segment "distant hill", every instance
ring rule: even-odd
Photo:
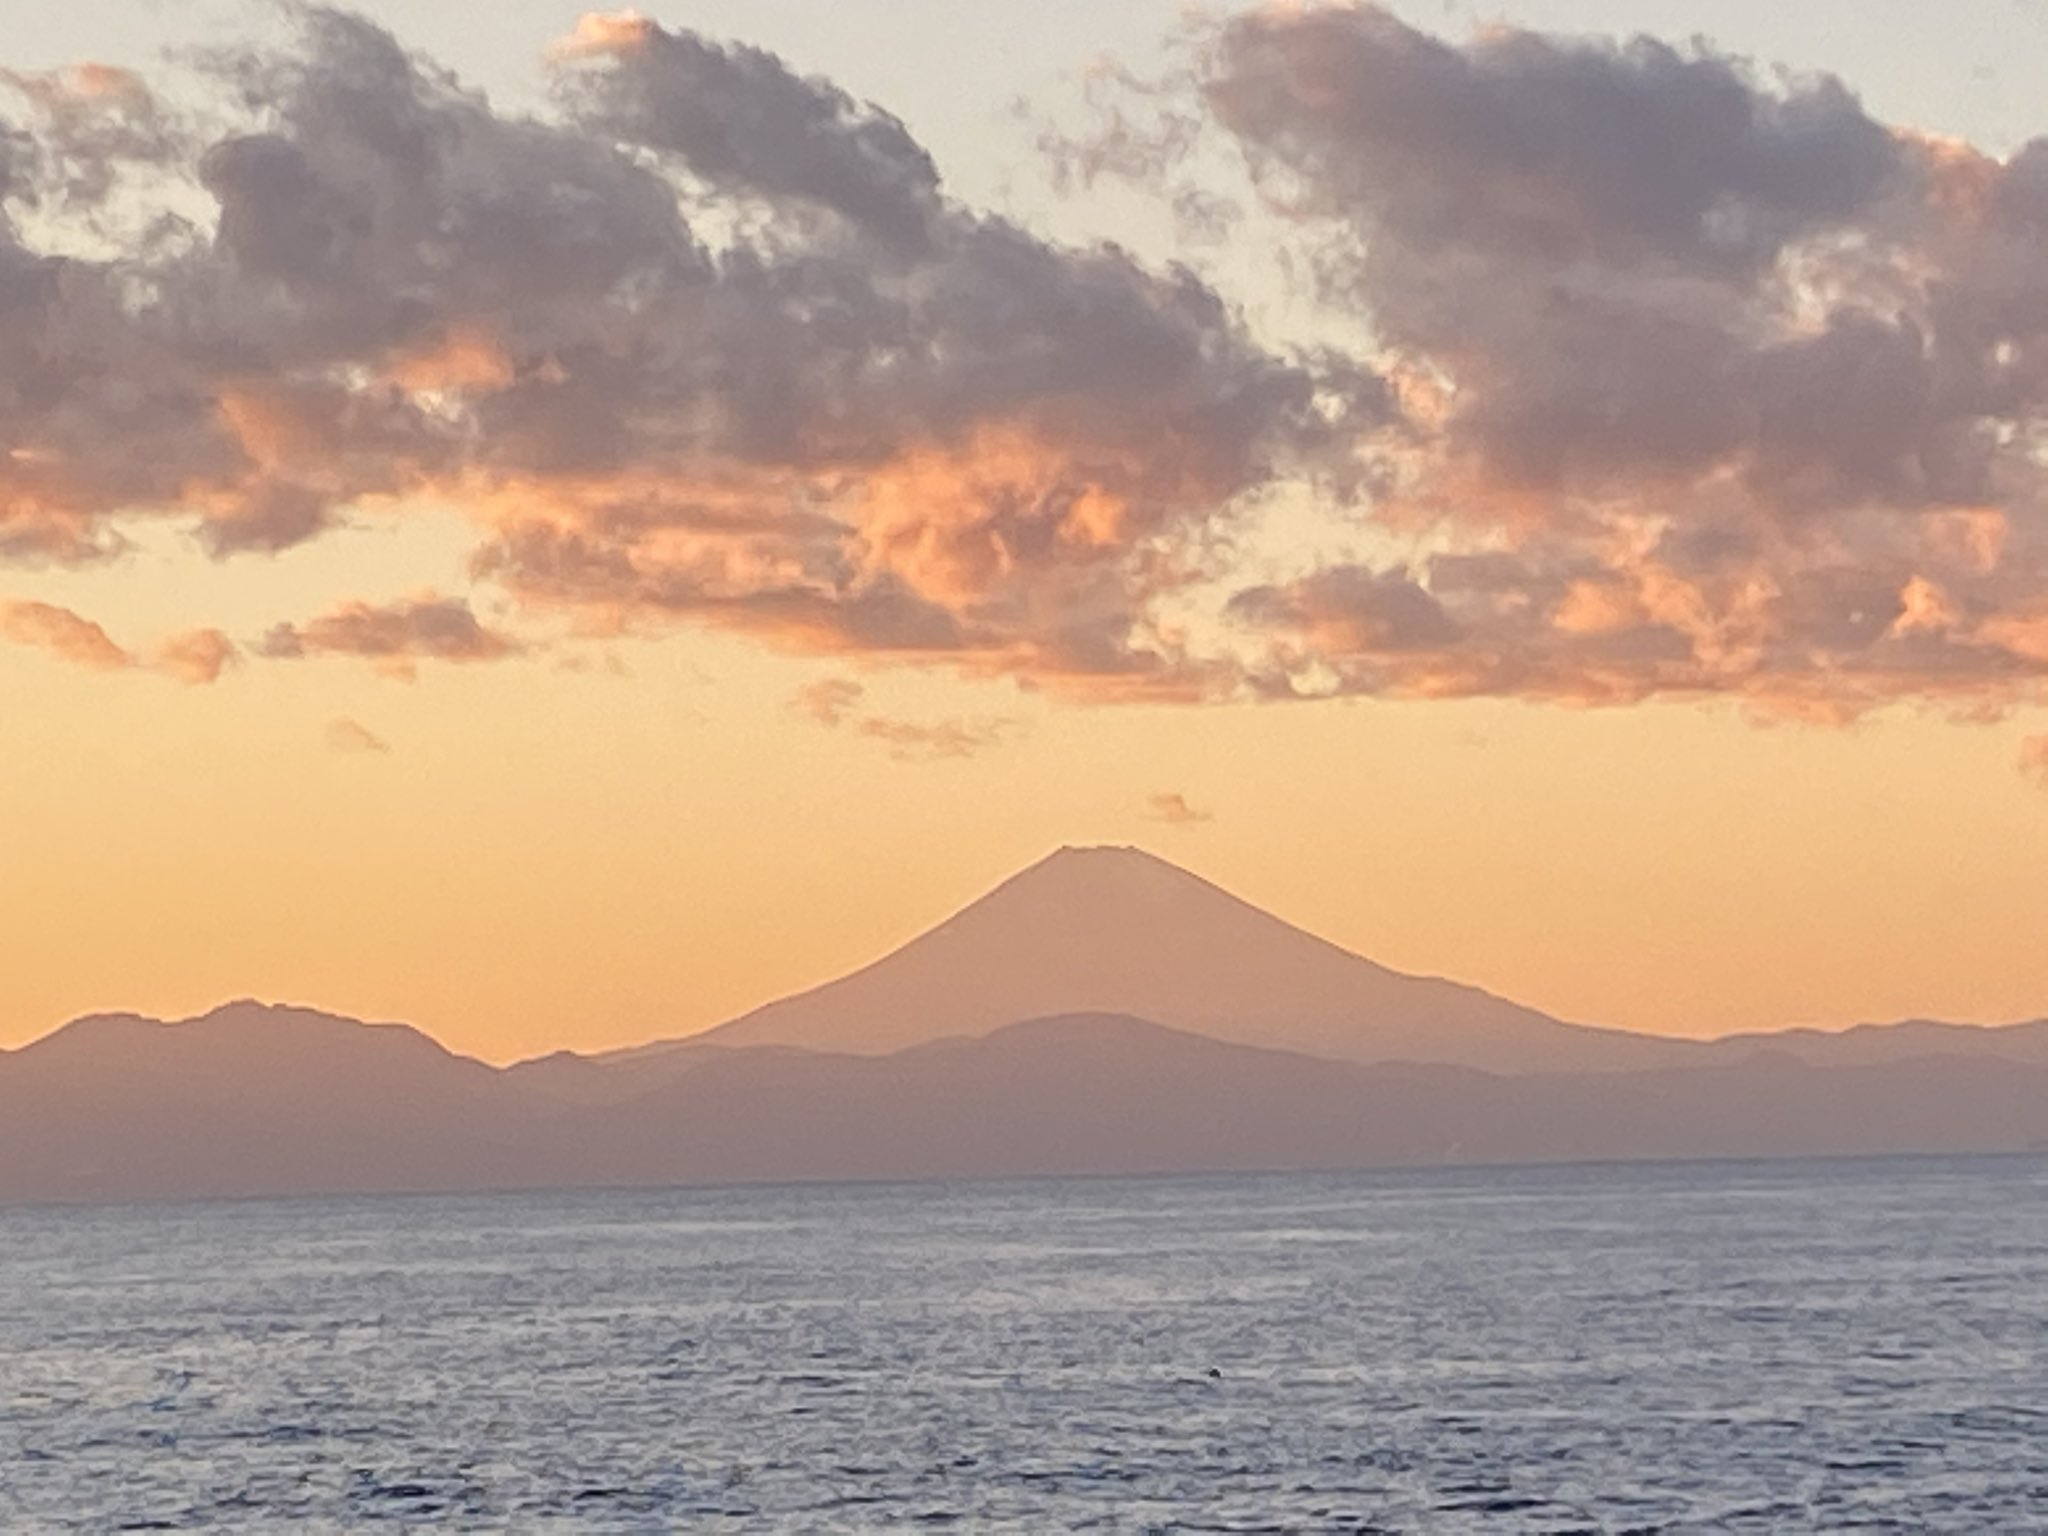
[[[1837,1031],[1802,1028],[1731,1035],[1710,1042],[1712,1060],[1731,1060],[1764,1050],[1787,1054],[1815,1066],[1876,1065],[1937,1056],[1983,1057],[2048,1066],[2048,1020],[1999,1026],[1986,1026],[1912,1020],[1886,1024],[1864,1024]]]
[[[1959,1056],[1825,1070],[1770,1052],[1724,1066],[1641,1072],[1501,1076],[1453,1066],[1339,1063],[1216,1041],[1121,1016],[1084,1015],[1026,1022],[977,1038],[942,1041],[883,1058],[734,1052],[613,1113],[601,1131],[607,1160],[633,1180],[859,1178],[1271,1169],[2009,1151],[2048,1148],[2048,1069]]]
[[[1033,865],[927,933],[848,977],[759,1009],[694,1039],[726,1046],[776,1044],[835,1053],[881,1055],[942,1038],[980,1035],[1026,1019],[1082,1012],[1118,1013],[1221,1040],[1356,1062],[1410,1061],[1468,1065],[1496,1072],[1615,1070],[1682,1064],[1700,1049],[1693,1043],[1565,1023],[1467,985],[1394,972],[1284,922],[1165,860],[1131,848],[1068,848]]]
[[[484,1063],[452,1054],[419,1031],[401,1025],[368,1025],[322,1013],[243,1002],[174,1025],[123,1014],[84,1018],[0,1060],[0,1199],[135,1199],[347,1188],[393,1190],[487,1183],[511,1148],[506,1110],[525,1096]]]
[[[2014,1151],[2048,1148],[2048,1066],[1957,1053],[1818,1067],[1787,1051],[1749,1048],[1726,1064],[1620,1072],[1494,1074],[1449,1064],[1355,1064],[1225,1042],[1118,1014],[1078,1014],[1031,1020],[883,1055],[822,1054],[779,1046],[716,1048],[607,1063],[563,1056],[503,1071],[451,1054],[414,1030],[244,1003],[177,1025],[124,1016],[86,1019],[0,1060],[0,1203],[785,1180],[1475,1164],[1583,1160]]]

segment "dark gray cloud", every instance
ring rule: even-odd
[[[604,67],[569,72],[563,92],[576,118],[621,141],[668,152],[707,186],[780,206],[805,203],[841,216],[849,227],[899,247],[920,248],[943,216],[937,167],[899,121],[874,107],[858,103],[828,80],[798,77],[779,57],[754,47],[718,44],[686,32],[670,32],[642,19],[591,17],[557,52],[568,60],[600,60]]]
[[[1737,61],[1640,38],[1625,44],[1557,39],[1501,27],[1454,47],[1367,7],[1259,13],[1228,24],[1218,40],[1205,100],[1274,196],[1332,230],[1322,265],[1331,298],[1360,308],[1381,338],[1454,388],[1444,445],[1510,485],[1613,487],[1638,477],[1700,474],[1770,437],[1774,463],[1788,469],[1839,455],[1854,482],[1881,469],[1841,431],[1800,434],[1793,418],[1813,418],[1844,382],[1858,384],[1885,332],[1875,316],[1854,311],[1793,334],[1787,309],[1805,300],[1785,263],[1834,242],[1891,244],[1927,176],[1921,157],[1830,78],[1767,88]],[[1885,396],[1864,431],[1896,446],[1899,400]],[[1827,277],[1855,290],[1854,261]],[[1891,359],[1909,374],[1918,356]]]
[[[1859,219],[1907,173],[1908,156],[1840,82],[1824,77],[1780,91],[1762,89],[1746,66],[1702,48],[1678,49],[1645,37],[1622,43],[1555,38],[1500,25],[1462,46],[1444,43],[1371,6],[1273,9],[1251,13],[1226,25],[1206,97],[1217,117],[1275,169],[1292,175],[1297,207],[1348,221],[1370,221],[1373,232],[1412,252],[1433,245],[1551,263],[1587,261],[1619,269],[1665,266],[1740,277],[1768,266],[1793,240]]]
[[[1677,693],[1743,693],[1765,706],[1838,717],[1901,697],[1972,693],[2018,700],[2040,691],[2048,537],[2036,441],[2048,406],[2046,146],[2030,145],[2006,162],[1877,123],[1839,80],[1768,77],[1703,45],[1558,39],[1500,25],[1448,44],[1368,6],[1262,10],[1227,21],[1210,36],[1193,91],[1277,213],[1313,247],[1320,297],[1379,338],[1378,365],[1399,382],[1409,441],[1389,459],[1373,517],[1419,547],[1409,570],[1331,570],[1242,595],[1231,611],[1268,645],[1260,685],[1274,692],[1523,693],[1604,701]]]

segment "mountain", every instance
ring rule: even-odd
[[[272,1008],[244,1001],[174,1025],[120,1013],[84,1018],[0,1060],[0,1198],[165,1198],[338,1190],[404,1190],[488,1186],[516,1146],[516,1121],[544,1102],[484,1063],[456,1055],[404,1024],[367,1024],[299,1008]]]
[[[835,1179],[2048,1149],[2048,1021],[1991,1029],[1916,1021],[1830,1033],[1806,1029],[1689,1043],[1565,1023],[1465,985],[1399,974],[1306,933],[1157,858],[1129,849],[1066,849],[1022,872],[932,931],[861,971],[693,1038],[589,1058],[563,1052],[502,1070],[453,1053],[415,1029],[245,1001],[171,1024],[128,1014],[85,1017],[0,1058],[0,1202]]]
[[[1130,848],[1066,848],[1025,870],[924,935],[850,976],[756,1010],[694,1039],[725,1046],[783,1045],[833,1053],[879,1055],[945,1037],[982,1035],[1020,1020],[1088,1012],[1128,1015],[1215,1039],[1356,1062],[1405,1061],[1458,1064],[1505,1072],[1614,1070],[1681,1064],[1699,1053],[1697,1044],[1569,1024],[1463,984],[1394,972],[1284,922],[1161,858]]]
[[[317,1012],[240,1002],[177,1024],[124,1015],[88,1016],[0,1060],[0,1198],[158,1198],[338,1188],[404,1190],[485,1182],[509,1147],[504,1110],[524,1097],[488,1065],[456,1055],[407,1025],[370,1025]]]
[[[625,1182],[707,1179],[718,1181],[924,1177],[1507,1164],[1604,1160],[1866,1155],[1909,1152],[2013,1152],[2048,1147],[2048,1069],[1957,1057],[1822,1070],[1768,1051],[1726,1066],[1620,1073],[1498,1075],[1445,1065],[1340,1063],[1216,1041],[1123,1016],[1083,1015],[1018,1023],[981,1037],[940,1041],[883,1058],[738,1051],[612,1113],[592,1143]]]
[[[1961,1055],[1823,1069],[1768,1049],[1728,1065],[1630,1072],[1500,1075],[1449,1065],[1341,1063],[1210,1039],[1124,1016],[1092,1014],[1032,1020],[882,1056],[828,1055],[775,1046],[702,1051],[686,1069],[661,1060],[613,1064],[553,1060],[544,1072],[501,1070],[451,1055],[413,1031],[243,1003],[179,1025],[125,1017],[85,1020],[0,1061],[0,1201],[139,1200],[324,1193],[655,1185],[776,1180],[1169,1172],[1935,1152],[2011,1152],[2048,1147],[2048,1067]]]
[[[1836,1031],[1802,1028],[1729,1035],[1710,1042],[1712,1060],[1732,1059],[1763,1050],[1784,1053],[1812,1065],[1828,1066],[1885,1064],[1939,1056],[1985,1057],[2048,1067],[2048,1020],[1997,1026],[1970,1025],[1923,1020],[1910,1020],[1887,1024],[1863,1024]]]

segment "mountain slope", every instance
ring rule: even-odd
[[[1401,1060],[1463,1064],[1494,1071],[1607,1070],[1681,1063],[1699,1049],[1687,1043],[1567,1024],[1468,986],[1393,972],[1279,920],[1164,860],[1130,848],[1064,849],[1014,877],[960,913],[881,960],[836,982],[766,1006],[696,1039],[726,1045],[780,1044],[836,1053],[883,1054],[938,1038],[982,1034],[1020,1020],[1080,1012],[1127,1014],[1213,1038],[1359,1062]]]

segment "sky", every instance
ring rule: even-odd
[[[1187,11],[1178,3],[662,3],[608,19],[545,0],[297,13],[240,4],[0,4],[0,937],[0,1048],[99,1009],[181,1016],[245,995],[407,1021],[495,1061],[685,1033],[872,960],[1061,843],[1138,843],[1387,966],[1467,980],[1569,1019],[1679,1034],[1919,1016],[1999,1021],[2048,1015],[2048,521],[2040,453],[2048,374],[2048,122],[2048,6],[1676,0]]]

